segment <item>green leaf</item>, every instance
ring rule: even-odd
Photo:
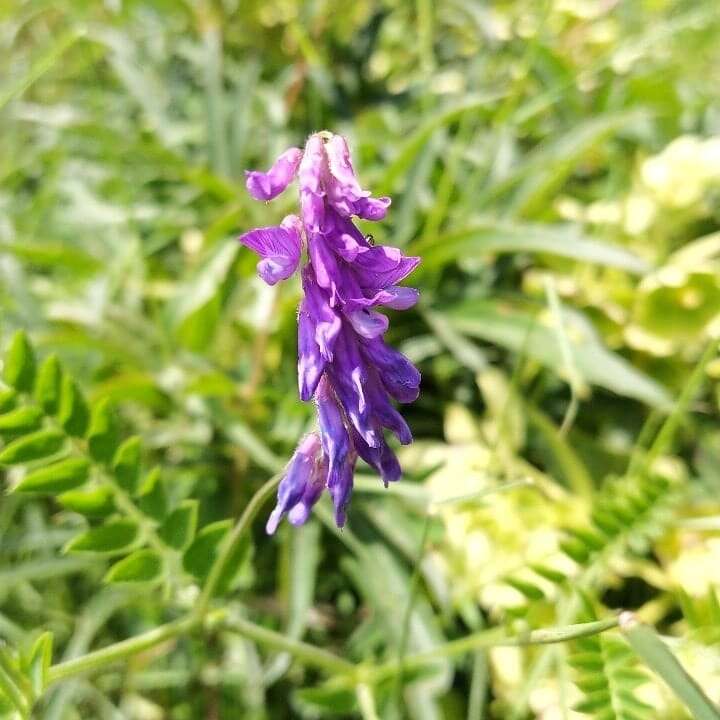
[[[541,212],[546,206],[549,197],[561,187],[587,153],[617,131],[642,117],[638,110],[630,110],[594,117],[576,125],[566,132],[558,133],[536,148],[529,156],[521,171],[525,178],[513,198],[513,207],[518,214],[527,216]]]
[[[580,496],[590,498],[594,491],[592,477],[580,458],[572,444],[559,430],[548,416],[536,407],[528,403],[524,407],[529,422],[538,432],[541,442],[540,451],[547,448],[548,456],[545,464],[550,467],[551,475],[564,476],[570,488]]]
[[[114,456],[113,465],[114,476],[120,486],[129,493],[134,495],[137,490],[140,474],[141,452],[141,442],[139,437],[135,436],[127,439],[118,449]]]
[[[294,704],[304,711],[303,716],[313,717],[334,716],[353,717],[357,707],[354,691],[345,684],[332,679],[318,687],[297,689],[293,694]]]
[[[27,701],[22,691],[16,683],[15,679],[7,671],[0,662],[0,700],[5,699],[9,702],[10,706],[18,711],[21,717],[28,717],[27,706]],[[4,649],[0,647],[0,653]]]
[[[58,413],[58,420],[61,426],[71,435],[78,437],[84,437],[87,427],[89,414],[87,404],[83,395],[73,379],[65,375],[62,380],[59,406]]]
[[[495,93],[473,95],[467,96],[464,101],[451,108],[440,111],[427,119],[410,135],[404,140],[391,164],[386,169],[384,175],[375,191],[380,195],[392,192],[398,178],[405,176],[408,171],[417,158],[426,148],[428,141],[435,132],[441,128],[455,122],[467,113],[476,113],[495,104],[503,96]]]
[[[562,356],[556,332],[552,328],[545,326],[536,318],[509,305],[481,300],[472,300],[460,304],[443,313],[435,313],[442,316],[461,332],[502,346],[516,353],[525,353],[553,371],[563,367]],[[577,369],[585,381],[608,389],[620,395],[633,398],[662,409],[667,409],[671,403],[667,390],[618,355],[607,349],[577,313],[567,318],[571,326],[572,350]]]
[[[24,434],[39,428],[42,421],[42,414],[39,408],[32,406],[24,406],[0,415],[0,434],[6,435],[11,434]]]
[[[170,513],[163,523],[158,532],[161,538],[170,546],[178,550],[183,550],[191,543],[195,535],[197,526],[198,510],[198,504],[196,500],[184,500],[181,505]]]
[[[112,492],[109,488],[103,487],[97,487],[84,490],[74,490],[63,493],[57,497],[58,502],[67,509],[88,517],[99,518],[106,517],[113,513],[116,509]]]
[[[103,398],[93,406],[87,438],[90,453],[96,461],[107,464],[111,463],[116,452],[119,441],[119,432],[117,418],[108,400]]]
[[[545,253],[589,263],[622,269],[635,274],[645,274],[650,267],[640,258],[622,247],[585,236],[575,227],[570,226],[494,221],[485,221],[465,229],[443,234],[442,238],[433,238],[427,242],[417,244],[411,249],[423,258],[422,271],[430,271],[463,257],[475,257],[487,254],[524,252],[535,253]]]
[[[202,582],[206,579],[213,562],[217,555],[218,548],[232,524],[230,520],[224,520],[207,525],[199,531],[195,539],[183,555],[183,568]],[[226,567],[226,571],[218,583],[216,595],[222,595],[229,589],[240,567],[250,551],[250,543],[247,539],[238,544]]]
[[[27,664],[27,673],[29,677],[33,693],[35,697],[39,697],[42,693],[47,685],[48,681],[48,674],[52,658],[53,637],[51,632],[44,632],[36,640],[31,650]]]
[[[141,510],[146,514],[156,520],[161,521],[167,513],[167,499],[161,477],[161,471],[159,467],[156,467],[147,474],[140,487],[138,495],[138,503]]]
[[[19,330],[14,335],[4,357],[3,378],[9,385],[22,392],[32,392],[35,375],[36,363],[33,349],[24,331]]]
[[[41,366],[39,370],[35,387],[35,399],[46,413],[50,415],[57,413],[59,407],[62,378],[62,371],[59,361],[55,355],[49,355]]]
[[[71,46],[84,36],[84,28],[73,28],[61,33],[51,42],[43,45],[34,57],[28,67],[24,67],[23,71],[14,76],[4,83],[0,93],[0,109],[13,99],[19,96],[41,77],[46,73],[51,70]]]
[[[56,430],[41,430],[17,439],[10,443],[0,451],[0,464],[9,465],[25,463],[55,454],[62,448],[66,439],[64,434]]]
[[[517,590],[529,600],[534,601],[541,601],[545,596],[542,590],[534,584],[520,580],[516,578],[507,578],[506,583]]]
[[[25,476],[14,490],[20,492],[58,494],[79,487],[88,480],[91,465],[86,458],[78,457],[70,457],[34,471]]]
[[[231,277],[231,271],[236,259],[239,247],[237,243],[222,243],[215,248],[211,256],[195,275],[178,289],[177,296],[170,308],[171,322],[184,345],[194,350],[201,350],[213,337],[224,301],[226,283]]]
[[[145,582],[158,582],[163,576],[163,562],[161,557],[153,550],[144,549],[136,551],[114,564],[105,575],[104,581],[110,583]]]
[[[11,389],[8,388],[0,390],[0,412],[7,412],[13,409],[16,405],[17,393]]]
[[[639,657],[656,673],[661,677],[690,711],[696,720],[720,720],[720,711],[705,694],[696,681],[687,672],[667,646],[652,628],[637,621],[631,613],[624,613],[621,617],[620,627],[628,641]]]
[[[133,521],[126,519],[118,519],[109,521],[74,538],[66,545],[65,552],[88,552],[108,554],[114,554],[126,551],[138,540],[140,534],[138,525]]]

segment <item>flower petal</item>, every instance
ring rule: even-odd
[[[302,439],[288,465],[285,474],[278,487],[277,503],[266,524],[266,530],[268,534],[273,534],[276,530],[282,517],[292,508],[300,502],[308,489],[309,484],[313,478],[321,447],[319,437],[313,433]]]
[[[330,306],[329,301],[324,292],[318,285],[312,267],[308,265],[303,270],[302,274],[305,297],[304,307],[314,326],[314,336],[322,357],[330,363],[333,359],[333,350],[337,337],[340,332],[342,325],[340,317]]]
[[[387,288],[380,290],[371,297],[351,297],[346,300],[346,310],[381,305],[397,310],[404,310],[408,309],[416,304],[419,298],[419,291],[415,288],[400,286],[390,286]]]
[[[268,172],[254,171],[246,171],[246,187],[251,196],[258,200],[267,201],[272,199],[281,193],[293,179],[303,154],[299,148],[291,148],[279,156]]]
[[[367,404],[364,389],[367,379],[367,370],[359,349],[357,337],[352,331],[345,327],[338,336],[335,348],[335,357],[333,363],[327,367],[333,387],[342,406],[350,422],[368,445],[375,446],[379,441],[376,427],[373,425],[371,411]]]
[[[280,226],[257,228],[239,236],[238,241],[258,254],[262,258],[257,267],[259,276],[268,284],[272,285],[291,276],[297,268],[300,259],[301,243],[297,216],[287,216]]]
[[[319,385],[316,397],[320,434],[324,455],[328,462],[327,485],[335,507],[336,524],[340,527],[345,523],[345,508],[349,501],[352,490],[354,468],[357,456],[352,446],[341,408],[331,384],[325,376]]]
[[[402,403],[409,403],[417,399],[421,378],[420,373],[410,360],[401,353],[388,345],[379,337],[369,341],[364,342],[362,349],[363,355],[377,370],[382,383],[393,398]]]
[[[323,458],[319,458],[316,462],[311,476],[300,499],[288,512],[287,516],[290,523],[295,526],[303,525],[309,519],[312,509],[319,499],[325,486],[324,480],[327,475],[327,461]]]
[[[400,443],[404,445],[410,444],[413,440],[411,430],[404,419],[391,403],[386,390],[382,384],[377,372],[373,369],[369,370],[369,380],[365,388],[365,392],[375,417],[381,425],[394,433]]]
[[[420,262],[420,258],[403,256],[399,249],[387,246],[373,246],[363,253],[358,255],[355,261],[356,271],[356,276],[360,285],[366,290],[378,290],[397,283],[414,270]]]
[[[308,233],[321,231],[325,214],[325,182],[328,175],[327,164],[323,142],[319,136],[313,135],[307,141],[303,157],[298,170],[298,175],[303,223]]]
[[[307,401],[312,398],[326,365],[326,361],[322,356],[319,346],[315,338],[315,326],[306,310],[304,309],[305,303],[303,303],[298,314],[298,379],[300,400]]]
[[[313,268],[317,284],[324,289],[330,290],[331,294],[331,298],[334,304],[340,274],[336,258],[329,248],[324,236],[318,233],[309,233],[308,238],[308,252]]]
[[[360,199],[354,203],[354,214],[361,218],[371,221],[383,220],[391,203],[390,197],[384,197],[376,198],[368,197]]]
[[[400,286],[390,286],[384,290],[385,295],[379,304],[389,307],[396,310],[405,310],[414,306],[419,301],[419,291],[415,288]]]
[[[363,338],[370,339],[383,335],[387,331],[389,324],[387,316],[377,312],[365,309],[361,309],[352,312],[347,316],[356,332]]]
[[[380,474],[383,481],[386,486],[391,482],[397,482],[403,474],[398,459],[382,437],[380,441],[376,447],[369,446],[359,434],[353,429],[351,429],[351,435],[355,449],[360,457]]]

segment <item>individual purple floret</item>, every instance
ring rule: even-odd
[[[293,148],[282,154],[267,173],[252,170],[246,173],[247,190],[257,200],[270,200],[282,192],[297,175],[299,185],[301,216],[288,215],[280,226],[252,229],[238,239],[259,255],[258,274],[270,286],[291,276],[299,266],[303,246],[309,259],[300,272],[304,296],[298,311],[298,377],[300,398],[305,401],[315,398],[319,431],[303,438],[287,467],[278,489],[278,502],[267,523],[267,532],[273,534],[284,514],[292,524],[304,524],[325,487],[334,501],[336,525],[343,527],[353,485],[354,467],[359,456],[379,473],[386,485],[401,478],[400,464],[385,440],[384,430],[390,430],[403,445],[412,442],[411,430],[391,402],[412,403],[419,394],[420,373],[406,357],[385,343],[383,337],[388,328],[388,318],[375,308],[409,309],[418,301],[418,290],[397,285],[419,264],[420,258],[404,256],[396,247],[376,246],[354,224],[353,217],[374,221],[383,219],[391,202],[388,197],[375,198],[359,185],[344,137],[323,131],[310,136],[303,151]]]

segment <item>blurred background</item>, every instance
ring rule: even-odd
[[[336,532],[324,500],[311,524],[266,538],[259,521],[227,602],[257,622],[360,662],[422,652],[486,626],[543,628],[630,609],[661,632],[708,694],[720,701],[720,529],[717,359],[699,368],[705,391],[676,418],[677,432],[656,442],[656,434],[720,325],[720,10],[716,0],[443,0],[357,0],[349,4],[322,0],[5,0],[0,8],[0,305],[3,345],[17,327],[27,330],[41,356],[56,352],[90,399],[114,402],[126,432],[140,434],[172,507],[198,498],[201,526],[239,514],[257,487],[282,467],[315,413],[296,393],[296,279],[270,289],[255,277],[256,258],[233,240],[244,229],[275,223],[298,203],[291,190],[268,206],[251,201],[242,184],[245,168],[268,168],[278,153],[324,127],[347,136],[362,185],[394,199],[387,220],[372,227],[374,238],[424,259],[409,282],[423,293],[417,309],[392,315],[390,340],[417,363],[424,375],[420,400],[403,410],[417,441],[400,453],[407,477],[387,491],[366,468],[360,474],[346,530]],[[576,720],[690,717],[661,681],[639,668],[621,638],[611,633],[596,641],[535,648],[498,648],[439,658],[431,673],[377,690],[377,717]],[[70,681],[47,695],[36,717],[169,719],[357,717],[354,695],[240,636],[218,634],[170,642],[92,680]],[[108,561],[63,554],[63,546],[99,514],[76,501],[4,494],[0,500],[0,637],[18,646],[44,628],[54,632],[56,657],[67,658],[154,627],[191,602],[194,587],[169,584],[153,592],[101,583]],[[605,682],[601,698],[584,672]],[[571,601],[570,586],[583,590],[581,602]]]

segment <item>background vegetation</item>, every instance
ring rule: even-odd
[[[0,460],[5,466],[0,511],[0,711],[8,717],[134,719],[342,717],[616,719],[719,717],[711,702],[720,702],[720,536],[717,331],[720,327],[720,12],[716,0],[404,1],[240,0],[5,0],[0,9],[0,300],[5,385],[0,395]],[[423,370],[422,398],[404,411],[418,440],[401,454],[407,477],[388,491],[369,473],[360,475],[347,529],[337,533],[324,502],[306,527],[267,538],[262,529],[272,485],[250,499],[283,465],[314,414],[296,393],[296,280],[268,289],[254,275],[255,258],[232,240],[241,230],[271,222],[266,208],[249,200],[242,186],[244,168],[267,166],[277,153],[323,127],[348,136],[363,184],[393,196],[393,210],[374,236],[424,258],[411,283],[423,290],[420,308],[392,319],[392,338]],[[273,218],[297,203],[287,192]]]

